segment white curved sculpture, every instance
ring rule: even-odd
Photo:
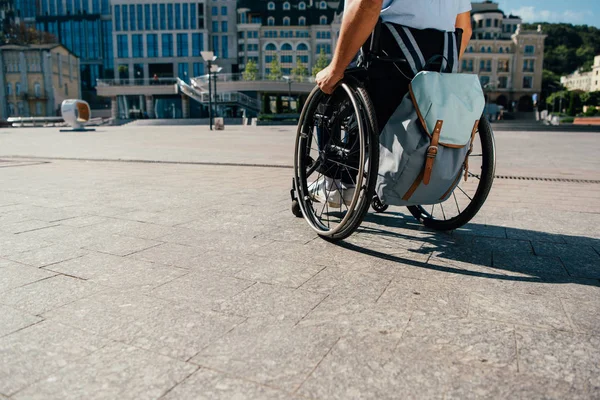
[[[76,99],[67,99],[62,102],[61,107],[61,113],[63,118],[66,123],[73,127],[74,130],[84,130],[84,124],[89,121],[91,116],[91,112],[89,104],[85,101]]]

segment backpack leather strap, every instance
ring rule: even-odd
[[[427,148],[425,167],[424,169],[423,182],[425,185],[429,184],[434,163],[436,157],[438,152],[438,147],[440,135],[443,123],[443,120],[438,120],[432,133],[432,138],[431,143],[428,149]]]

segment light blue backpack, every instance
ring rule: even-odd
[[[445,201],[457,186],[462,176],[467,177],[469,155],[472,150],[472,144],[485,104],[483,92],[477,74],[446,73],[423,71],[416,74],[410,84],[409,91],[384,128],[380,136],[380,149],[379,174],[376,186],[376,193],[385,204],[400,206],[434,204]]]

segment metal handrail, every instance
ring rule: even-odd
[[[97,79],[97,86],[137,86],[160,85],[173,85],[177,83],[177,78],[146,78],[142,79]]]

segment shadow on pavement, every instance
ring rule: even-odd
[[[600,286],[600,240],[593,238],[555,234],[529,230],[477,224],[472,223],[452,233],[435,231],[424,227],[409,215],[388,212],[384,214],[368,214],[365,219],[365,224],[357,232],[363,237],[372,235],[389,239],[387,243],[393,246],[394,240],[422,242],[421,248],[409,249],[399,254],[391,254],[363,246],[361,239],[342,242],[339,245],[347,249],[383,259],[416,267],[456,274],[500,280],[545,283],[573,283]],[[426,262],[416,255],[430,255]],[[397,253],[390,247],[391,253]]]

